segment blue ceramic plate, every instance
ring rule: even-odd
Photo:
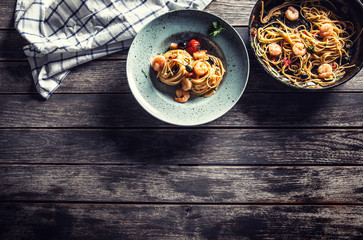
[[[246,86],[249,74],[249,60],[247,51],[244,43],[239,35],[227,22],[216,16],[206,12],[195,10],[179,10],[170,12],[160,16],[149,23],[139,32],[133,41],[128,53],[127,62],[127,77],[130,88],[134,96],[141,106],[148,112],[155,117],[165,122],[176,125],[185,126],[192,126],[206,123],[216,119],[224,114],[232,108],[237,102],[241,96]],[[156,78],[156,72],[152,69],[150,64],[153,58],[158,54],[167,52],[170,42],[177,43],[183,41],[188,41],[193,38],[199,40],[203,49],[208,50],[208,53],[216,56],[222,59],[226,70],[224,77],[215,94],[207,98],[191,95],[190,99],[185,103],[178,103],[173,100],[177,87],[165,85]],[[209,36],[207,31],[213,21],[221,21],[222,25],[226,30],[223,31],[215,37]]]

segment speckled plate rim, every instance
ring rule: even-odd
[[[139,104],[151,115],[160,120],[170,124],[182,126],[192,126],[204,124],[217,119],[229,111],[238,101],[242,95],[246,87],[249,78],[250,66],[249,58],[246,46],[241,37],[234,28],[221,18],[213,14],[198,10],[176,10],[164,14],[156,18],[143,27],[135,37],[130,47],[127,58],[126,71],[128,83],[132,93]],[[169,36],[182,33],[185,32],[194,32],[203,36],[209,39],[218,46],[219,46],[226,58],[225,60],[227,72],[223,81],[215,94],[207,98],[201,97],[196,99],[192,99],[183,104],[178,103],[173,100],[173,96],[168,96],[164,92],[159,90],[153,85],[150,74],[150,63],[153,57],[158,54],[159,46],[167,40]],[[210,37],[207,33],[208,26],[211,25],[212,21],[220,21],[226,30],[216,37]],[[179,27],[176,27],[170,23],[176,24]],[[140,59],[139,56],[145,56]]]

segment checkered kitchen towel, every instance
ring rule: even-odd
[[[23,48],[29,61],[36,88],[40,94],[46,99],[57,89],[69,72],[71,68],[91,60],[128,48],[136,34],[143,26],[156,17],[171,10],[184,9],[203,9],[213,0],[92,0],[17,0],[15,15],[15,27],[19,32],[30,44]]]

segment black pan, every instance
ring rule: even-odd
[[[350,21],[355,24],[356,34],[353,38],[357,37],[363,26],[363,3],[359,0],[329,0],[329,3],[323,0],[322,0],[321,4],[326,7],[333,12],[343,20]],[[318,90],[330,88],[334,87],[346,82],[351,79],[360,71],[363,66],[363,41],[362,43],[363,33],[361,36],[355,43],[351,50],[351,64],[355,64],[356,67],[349,70],[347,69],[345,75],[338,81],[335,84],[320,88],[303,88],[292,84],[281,79],[270,73],[269,69],[265,65],[259,58],[255,53],[255,57],[259,60],[259,61],[262,66],[272,77],[285,84],[292,87],[301,89],[312,90]],[[250,39],[252,48],[255,52],[255,47],[253,43],[251,31],[254,26],[255,28],[257,23],[259,25],[256,27],[262,26],[259,20],[260,19],[261,5],[262,0],[258,0],[253,9],[250,18],[249,23],[249,27]],[[268,11],[274,7],[280,5],[286,1],[280,0],[264,0],[264,9]],[[330,5],[333,4],[336,8],[336,10]]]

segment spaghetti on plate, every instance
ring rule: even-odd
[[[165,53],[157,56],[153,59],[151,64],[154,70],[157,71],[157,78],[164,83],[171,86],[180,86],[176,91],[176,96],[174,100],[181,103],[184,103],[189,100],[190,94],[199,95],[204,95],[205,97],[212,96],[221,82],[225,73],[225,69],[221,60],[213,55],[207,54],[207,50],[201,50],[200,44],[197,40],[193,39],[187,44],[182,42],[178,44],[174,43],[170,44],[169,50]]]

